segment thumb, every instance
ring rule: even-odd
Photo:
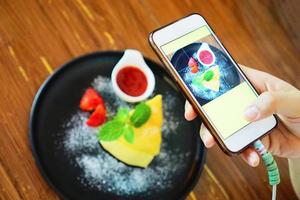
[[[258,96],[257,100],[250,106],[245,110],[244,114],[245,118],[249,121],[253,121],[258,120],[264,118],[273,114],[280,114],[286,117],[293,118],[300,117],[300,108],[299,104],[300,100],[300,93],[297,91],[286,91],[288,92],[279,91],[271,92],[267,91]]]

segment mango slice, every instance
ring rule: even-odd
[[[129,165],[135,166],[142,167],[146,168],[148,166],[155,156],[159,154],[162,137],[161,131],[163,120],[162,97],[161,95],[156,95],[155,97],[145,102],[151,109],[151,115],[147,122],[138,128],[134,128],[134,132],[135,136],[134,139],[134,143],[130,144],[122,136],[116,140],[112,141],[99,141],[103,148],[119,160]]]
[[[204,80],[202,81],[202,85],[207,88],[216,92],[218,92],[220,87],[220,75],[219,66],[217,65],[212,67],[208,70],[211,70],[213,73],[213,77],[208,81]],[[206,75],[204,74],[206,73],[203,73],[201,77],[202,80],[203,78],[202,76]]]

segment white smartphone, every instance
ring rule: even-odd
[[[213,135],[219,145],[225,153],[234,154],[240,152],[256,140],[260,138],[276,126],[277,121],[274,115],[261,120],[250,123],[244,119],[243,114],[246,108],[254,102],[258,95],[256,91],[237,64],[219,40],[203,17],[198,14],[192,14],[188,16],[171,23],[152,32],[149,37],[149,42],[156,53],[164,64],[167,70],[193,107],[201,117],[203,122]]]

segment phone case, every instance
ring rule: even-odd
[[[184,84],[179,81],[175,72],[173,68],[165,58],[153,41],[153,33],[165,27],[177,22],[177,21],[189,16],[198,13],[193,13],[189,15],[172,22],[153,31],[149,34],[149,41],[150,45],[163,64],[165,69],[171,77],[175,80],[176,84],[181,90],[186,98],[190,103],[199,116],[201,117],[202,121],[207,128],[213,136],[215,140],[220,147],[226,154],[231,155],[238,154],[245,150],[248,146],[254,142],[255,141],[252,141],[247,145],[243,148],[236,152],[233,152],[228,149],[216,131],[205,116],[203,112],[199,108],[189,92],[188,92],[184,86]],[[254,87],[253,86],[248,79],[247,80],[251,85],[254,90],[255,90],[256,94],[258,94]],[[239,68],[241,73],[246,77],[245,75],[238,65],[236,66]],[[269,133],[272,129],[271,130],[267,132],[260,137],[262,137]],[[275,115],[276,123],[275,127],[276,126],[278,122],[277,118]],[[229,53],[225,47],[223,46],[228,53]],[[210,27],[213,32],[214,32],[211,27]]]

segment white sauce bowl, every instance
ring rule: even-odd
[[[142,101],[148,98],[153,92],[155,85],[155,78],[153,73],[149,67],[146,63],[142,55],[139,51],[132,49],[127,49],[122,57],[119,61],[115,66],[112,72],[111,76],[112,86],[117,96],[119,96],[122,100],[133,103]],[[120,70],[129,66],[130,66],[135,67],[139,69],[145,74],[147,81],[147,86],[145,91],[142,95],[138,96],[131,96],[123,92],[120,88],[117,83],[117,75]]]

